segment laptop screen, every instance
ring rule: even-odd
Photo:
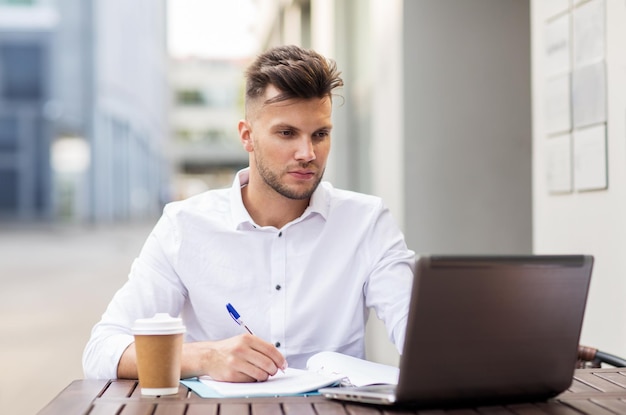
[[[396,402],[419,402],[425,404],[441,402],[476,402],[543,399],[559,394],[571,384],[590,280],[593,258],[589,256],[424,256],[418,260],[396,395]]]

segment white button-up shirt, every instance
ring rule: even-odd
[[[86,378],[116,378],[119,358],[133,340],[131,328],[135,319],[150,317],[160,312],[182,317],[187,330],[185,337],[186,342],[225,339],[242,333],[242,328],[233,321],[226,308],[226,303],[232,303],[254,334],[276,345],[286,357],[290,367],[303,368],[308,357],[319,351],[336,351],[362,358],[365,350],[364,333],[369,308],[373,308],[385,324],[389,337],[401,353],[407,319],[415,256],[407,247],[402,234],[389,211],[377,197],[336,189],[323,181],[313,194],[309,206],[301,216],[279,229],[256,225],[243,205],[240,187],[248,182],[248,169],[239,172],[231,188],[209,191],[185,200],[168,204],[133,265],[127,282],[115,295],[99,323],[94,327],[83,356],[83,365]]]

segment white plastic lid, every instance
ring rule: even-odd
[[[132,329],[134,334],[143,335],[173,334],[184,333],[186,330],[181,318],[176,318],[172,317],[167,313],[158,313],[152,318],[137,319]]]

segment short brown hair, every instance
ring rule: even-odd
[[[308,50],[292,45],[271,48],[257,57],[248,68],[246,72],[246,102],[263,96],[267,87],[271,84],[279,90],[280,94],[271,99],[268,103],[277,102],[295,98],[300,98],[304,99],[330,97],[335,88],[343,86],[343,82],[334,60],[326,58],[313,50]]]

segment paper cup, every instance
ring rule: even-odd
[[[153,318],[141,319],[136,320],[133,330],[135,342],[139,383],[141,394],[152,396],[177,394],[179,386],[183,337],[185,329],[180,318],[174,318],[166,313],[157,313]]]

